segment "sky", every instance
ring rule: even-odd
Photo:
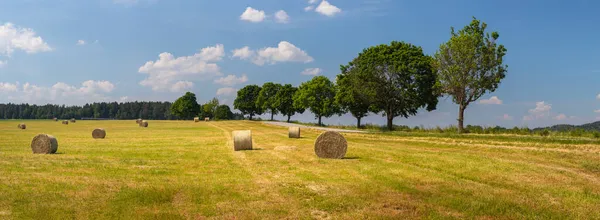
[[[421,46],[426,54],[433,55],[442,43],[448,41],[451,27],[461,28],[470,23],[473,16],[488,24],[488,30],[500,32],[499,42],[508,49],[504,64],[509,65],[506,77],[495,92],[486,94],[466,109],[465,123],[487,126],[520,126],[536,127],[557,124],[581,124],[600,120],[600,14],[600,1],[583,1],[476,1],[458,0],[454,1],[354,0],[143,0],[0,0],[0,103],[60,104],[73,105],[102,101],[173,101],[187,91],[195,92],[201,104],[216,96],[223,103],[232,105],[237,90],[246,85],[273,82],[297,86],[319,74],[334,80],[340,65],[348,63],[365,48],[394,41],[402,41]],[[436,111],[423,111],[409,118],[396,118],[393,123],[413,126],[446,126],[456,123],[458,108],[449,97],[442,97]],[[324,119],[327,124],[355,124],[355,119],[348,115]],[[385,117],[373,114],[364,119],[364,123],[385,124]],[[308,111],[291,119],[315,123],[314,115]]]

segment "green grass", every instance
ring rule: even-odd
[[[198,123],[186,121],[149,121],[149,128],[138,128],[134,121],[81,121],[67,125],[49,121],[26,121],[27,130],[17,130],[18,121],[0,121],[0,219],[195,219],[202,218],[277,219],[287,218],[298,219],[324,218],[341,219],[397,219],[414,218],[437,219],[491,218],[498,219],[600,219],[600,146],[597,141],[584,138],[556,138],[480,135],[415,134],[398,132],[358,134],[344,134],[350,143],[346,158],[341,160],[318,159],[314,154],[313,143],[320,131],[302,130],[302,139],[287,139],[287,129],[255,122],[241,121]],[[56,136],[59,142],[58,155],[35,155],[31,153],[30,142],[37,133],[47,133]],[[232,152],[231,130],[252,129],[255,151]],[[91,131],[99,127],[107,129],[107,139],[92,140]],[[296,146],[295,150],[276,150],[281,146]]]

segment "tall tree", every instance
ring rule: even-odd
[[[336,82],[337,86],[336,100],[343,112],[350,112],[357,120],[357,128],[361,128],[361,119],[368,115],[372,101],[372,96],[364,85],[360,79],[359,74],[353,69],[348,66],[341,66],[342,73],[337,76]]]
[[[196,96],[195,94],[190,92],[186,92],[186,94],[176,100],[171,107],[171,113],[183,119],[190,119],[198,115],[200,108],[199,104],[197,103]]]
[[[358,77],[358,81],[362,84],[361,88],[368,98],[372,102],[370,107],[373,112],[382,112],[387,119],[387,128],[393,131],[393,119],[398,116],[407,117],[417,114],[418,109],[425,106],[428,111],[435,110],[438,100],[438,95],[436,87],[436,76],[433,70],[431,57],[427,56],[423,53],[422,48],[408,43],[392,41],[390,45],[380,45],[371,47],[366,49],[348,65],[342,68],[344,71],[354,74]]]
[[[236,99],[234,101],[234,108],[241,112],[245,115],[249,115],[250,121],[254,115],[259,115],[263,113],[261,108],[257,107],[256,102],[262,87],[255,85],[248,85],[238,91]]]
[[[286,84],[280,88],[275,97],[275,105],[278,111],[282,113],[285,116],[287,116],[287,122],[290,122],[291,117],[297,113],[303,114],[306,108],[299,107],[294,106],[294,96],[298,89],[298,88],[294,87],[290,84]]]
[[[269,120],[273,121],[274,119],[274,115],[279,113],[276,104],[276,96],[277,92],[282,88],[281,84],[271,83],[273,82],[268,82],[264,84],[263,85],[256,102],[257,106],[262,109],[263,112],[270,112],[271,114],[271,119]]]
[[[341,112],[335,100],[336,93],[334,84],[325,76],[317,76],[309,81],[302,83],[299,88],[294,97],[294,106],[297,108],[308,108],[315,116],[318,121],[319,126],[322,126],[322,117],[330,117]]]
[[[449,41],[441,45],[439,50],[435,55],[435,65],[440,83],[442,92],[453,97],[453,101],[459,105],[458,126],[459,133],[463,133],[464,119],[464,112],[469,104],[477,100],[483,95],[488,92],[494,92],[504,77],[507,70],[507,66],[503,64],[503,58],[508,50],[502,45],[497,43],[499,36],[498,32],[486,33],[487,24],[473,18],[470,24],[457,32],[451,27],[451,37]]]
[[[233,114],[229,106],[227,105],[220,105],[216,108],[215,115],[215,119],[218,120],[229,120],[233,119]]]
[[[202,117],[205,117],[214,118],[216,113],[217,108],[219,105],[219,101],[216,97],[205,103],[202,107]]]

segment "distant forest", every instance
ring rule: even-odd
[[[87,104],[83,106],[76,106],[54,105],[50,104],[44,105],[14,104],[0,104],[0,119],[51,119],[56,117],[60,119],[81,118],[98,118],[121,119],[135,119],[140,118],[152,120],[173,120],[178,118],[170,113],[172,102],[130,102],[122,103],[112,102],[108,103],[104,102],[99,103]]]

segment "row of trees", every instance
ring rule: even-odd
[[[0,119],[40,119],[65,118],[96,118],[119,119],[132,119],[141,118],[155,120],[170,120],[178,118],[170,112],[171,102],[128,102],[124,103],[110,102],[103,102],[101,103],[94,103],[81,106],[49,105],[10,104],[0,104]]]
[[[346,65],[341,66],[341,72],[334,83],[324,76],[317,76],[295,88],[290,85],[281,85],[269,82],[260,87],[256,85],[249,85],[238,91],[238,95],[234,103],[234,108],[240,110],[245,115],[253,116],[269,112],[273,121],[273,115],[281,113],[289,118],[296,113],[301,113],[308,109],[314,114],[320,126],[322,123],[322,117],[330,117],[336,114],[350,113],[357,118],[357,127],[361,126],[360,120],[370,113],[381,114],[386,117],[388,129],[393,130],[393,119],[399,116],[407,118],[416,114],[422,107],[429,111],[435,110],[440,96],[446,95],[451,96],[454,102],[459,105],[458,132],[463,133],[464,112],[469,105],[488,92],[494,92],[505,75],[507,66],[503,64],[503,58],[506,53],[504,46],[496,43],[499,36],[498,32],[486,33],[487,25],[474,18],[471,23],[458,32],[451,28],[451,39],[442,45],[434,56],[424,54],[422,48],[405,42],[392,42],[388,45],[379,45],[365,49],[359,55]]]
[[[243,119],[243,115],[233,113],[228,105],[220,105],[218,98],[213,98],[203,105],[198,104],[195,93],[188,92],[176,100],[173,104],[170,109],[171,112],[180,119],[191,119],[195,117],[199,117],[203,118],[208,117],[212,119],[218,120],[222,120]]]

